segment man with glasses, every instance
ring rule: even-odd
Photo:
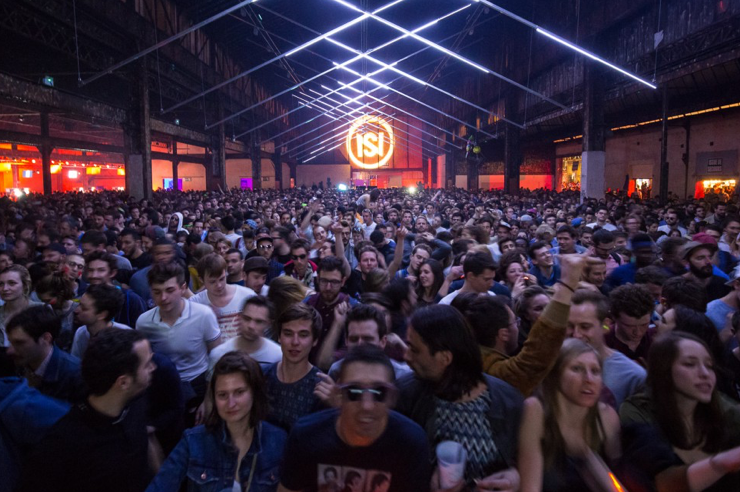
[[[264,337],[266,331],[271,327],[273,318],[273,309],[271,304],[265,296],[258,295],[249,298],[245,301],[237,320],[238,336],[231,338],[211,351],[209,355],[209,375],[212,371],[214,366],[223,355],[232,351],[239,351],[244,352],[263,366],[279,362],[282,357],[281,346],[269,339]]]
[[[297,422],[289,436],[278,492],[288,492],[308,490],[321,490],[325,482],[324,471],[330,468],[355,486],[352,490],[372,490],[371,485],[388,483],[387,492],[430,491],[431,473],[429,459],[430,453],[425,432],[419,425],[391,410],[395,400],[394,375],[393,368],[381,348],[371,345],[356,347],[345,359],[340,372],[341,401],[340,408],[307,416]]]
[[[284,267],[284,274],[292,277],[298,280],[309,289],[314,289],[317,265],[308,259],[308,253],[310,246],[307,240],[303,239],[297,239],[290,245],[291,259]]]
[[[608,210],[606,206],[601,205],[597,207],[596,213],[595,215],[596,221],[592,223],[587,224],[587,226],[593,229],[599,227],[607,231],[614,231],[617,229],[614,225],[607,222],[608,214]]]
[[[622,264],[621,257],[613,253],[615,243],[616,239],[610,231],[604,229],[600,229],[593,234],[592,239],[593,244],[589,249],[588,255],[603,259],[606,263],[607,271],[607,275],[612,274],[610,273]]]
[[[359,302],[341,290],[347,279],[344,273],[344,262],[338,257],[328,257],[321,260],[318,267],[317,282],[318,292],[307,297],[304,302],[317,310],[322,318],[322,328],[317,346],[312,355],[316,354],[334,323],[338,311],[345,313],[348,309],[358,304]],[[344,324],[344,319],[340,319],[342,328]],[[341,339],[336,341],[341,343]]]

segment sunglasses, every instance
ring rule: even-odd
[[[294,261],[297,260],[303,260],[307,258],[307,254],[303,254],[299,255],[291,255],[291,257]]]
[[[259,245],[258,248],[264,250],[269,250],[273,249],[273,245],[271,244],[265,244],[267,245],[262,244],[264,245]]]
[[[395,392],[395,387],[387,384],[379,384],[368,387],[350,383],[345,385],[339,386],[345,399],[350,402],[356,402],[361,401],[365,393],[369,394],[374,402],[385,403],[389,401],[391,397]]]

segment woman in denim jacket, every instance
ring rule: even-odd
[[[243,353],[234,351],[226,354],[217,362],[209,385],[208,394],[213,404],[205,424],[186,431],[182,439],[163,464],[158,473],[148,488],[146,492],[169,492],[179,490],[182,483],[186,480],[188,492],[276,492],[279,482],[279,471],[287,438],[283,430],[262,421],[267,414],[268,404],[263,377],[258,363]]]

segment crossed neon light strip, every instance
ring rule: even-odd
[[[335,131],[337,129],[333,128],[317,136],[294,147],[288,152],[293,153],[298,149],[313,142],[326,135]],[[430,145],[444,151],[444,148],[430,141],[426,141],[421,137],[400,128],[398,129],[411,137],[418,139],[421,143]],[[378,108],[369,105],[367,106],[373,113],[377,113],[389,119],[397,118],[395,114],[390,114],[383,111]],[[426,131],[422,128],[409,122],[403,122],[408,126],[417,130],[424,134],[431,136],[434,140],[438,140],[439,137]],[[308,148],[310,149],[342,134],[344,132],[340,132]],[[350,96],[342,95],[342,97],[348,98]]]
[[[343,129],[346,125],[354,123],[354,119],[349,118],[347,111],[339,110],[344,113],[345,122],[338,127],[333,128],[322,134],[308,141],[296,146],[289,150],[288,154],[303,155],[310,152],[318,146],[321,146],[330,141],[340,137],[344,138],[345,131]],[[338,129],[342,129],[336,133],[325,139],[305,149],[298,151],[299,148],[321,138],[327,134],[337,132]],[[381,111],[368,105],[371,113],[378,113],[390,119],[394,119],[396,116]],[[423,143],[427,143],[422,138],[407,131],[401,128],[396,129],[411,137],[412,136],[418,139]],[[409,144],[414,146],[423,152],[424,148],[410,141],[410,139],[401,135],[401,138]],[[418,129],[414,124],[403,122],[410,127]],[[438,148],[443,149],[435,144],[428,142]]]
[[[237,138],[245,135],[268,125],[282,119],[286,116],[305,107],[305,104],[292,109],[283,115],[277,116],[271,119],[235,136]],[[427,28],[436,24],[440,21],[467,9],[471,5],[466,5],[441,17],[416,28],[411,32],[419,32]],[[290,22],[311,32],[317,33],[319,32],[309,28],[298,22],[270,9],[263,6],[263,9],[276,15]],[[408,37],[409,36],[403,35],[389,41],[366,52],[365,54],[369,54],[382,49]],[[400,62],[429,49],[428,46],[398,60],[396,63]],[[340,66],[348,65],[360,59],[359,57],[355,57],[345,62],[340,64]],[[334,66],[328,71],[330,72],[338,69],[338,66]],[[399,0],[388,5],[394,5],[404,0]],[[351,83],[354,84],[362,81],[357,80]],[[276,137],[273,136],[266,139],[269,140]],[[321,74],[325,76],[328,72]],[[304,84],[310,81],[303,81]],[[332,62],[327,57],[326,60]],[[392,82],[399,79],[394,79]],[[378,10],[385,10],[383,8]],[[315,76],[311,80],[315,79]]]
[[[421,36],[381,17],[374,12],[365,12],[361,9],[343,0],[331,0],[373,19],[409,36],[416,40],[428,45],[433,48],[443,53],[467,64],[485,73],[493,75],[535,96],[559,107],[562,109],[570,109],[560,103],[501,74],[491,69],[479,64]]]
[[[316,140],[337,129],[333,128],[319,136],[295,146],[291,151],[293,151]],[[422,128],[408,122],[404,122],[409,126],[426,134],[432,136],[436,141],[439,137],[428,132]],[[388,118],[393,118],[393,115],[384,112],[377,108],[373,107],[368,104],[367,107],[373,111],[382,115]],[[441,150],[445,150],[432,142],[425,141],[420,137],[413,135],[424,143],[435,146]],[[415,116],[398,108],[392,107],[395,109],[408,115],[416,118]],[[339,93],[340,96],[349,100],[353,100],[349,96]],[[374,99],[384,105],[390,105],[378,98]],[[342,131],[333,136],[328,139],[335,138],[344,133]],[[367,94],[353,88],[353,90],[359,91],[362,96],[367,96]],[[337,104],[337,107],[341,106],[338,101],[328,98]],[[321,95],[318,91],[311,89],[312,92]],[[325,142],[327,140],[323,140],[320,144]],[[338,128],[343,128],[343,125]],[[321,87],[328,89],[324,86]],[[342,87],[343,90],[346,87]],[[412,134],[405,132],[410,135]]]
[[[470,0],[474,2],[480,3],[514,20],[534,29],[538,33],[547,37],[559,43],[564,46],[581,54],[618,72],[632,79],[653,89],[657,89],[657,86],[620,67],[577,45],[543,28],[538,25],[519,16],[487,0]],[[377,14],[377,11],[373,13]]]
[[[404,34],[370,50],[363,54],[358,54],[354,57],[337,65],[335,61],[333,67],[293,86],[269,97],[216,122],[206,125],[206,129],[210,129],[220,124],[239,116],[276,98],[294,90],[337,69],[346,67],[372,53],[389,46],[416,33],[434,25],[444,19],[463,11],[471,5],[466,5],[442,16],[415,29],[408,34]],[[357,22],[351,21],[311,40],[254,68],[236,76],[181,103],[178,105],[186,104],[230,82],[266,65],[278,60],[285,56],[294,54],[324,39],[330,40],[330,36],[334,35],[350,27]],[[314,31],[293,20],[292,22],[308,30]],[[389,8],[390,4],[376,10],[376,12]],[[251,129],[236,136],[239,137],[255,129]],[[373,14],[362,15],[361,21]],[[400,3],[396,0],[393,5]]]

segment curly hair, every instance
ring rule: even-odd
[[[617,287],[610,293],[611,315],[616,317],[623,313],[634,318],[640,318],[651,313],[655,307],[652,294],[646,286],[641,284],[628,284]]]

